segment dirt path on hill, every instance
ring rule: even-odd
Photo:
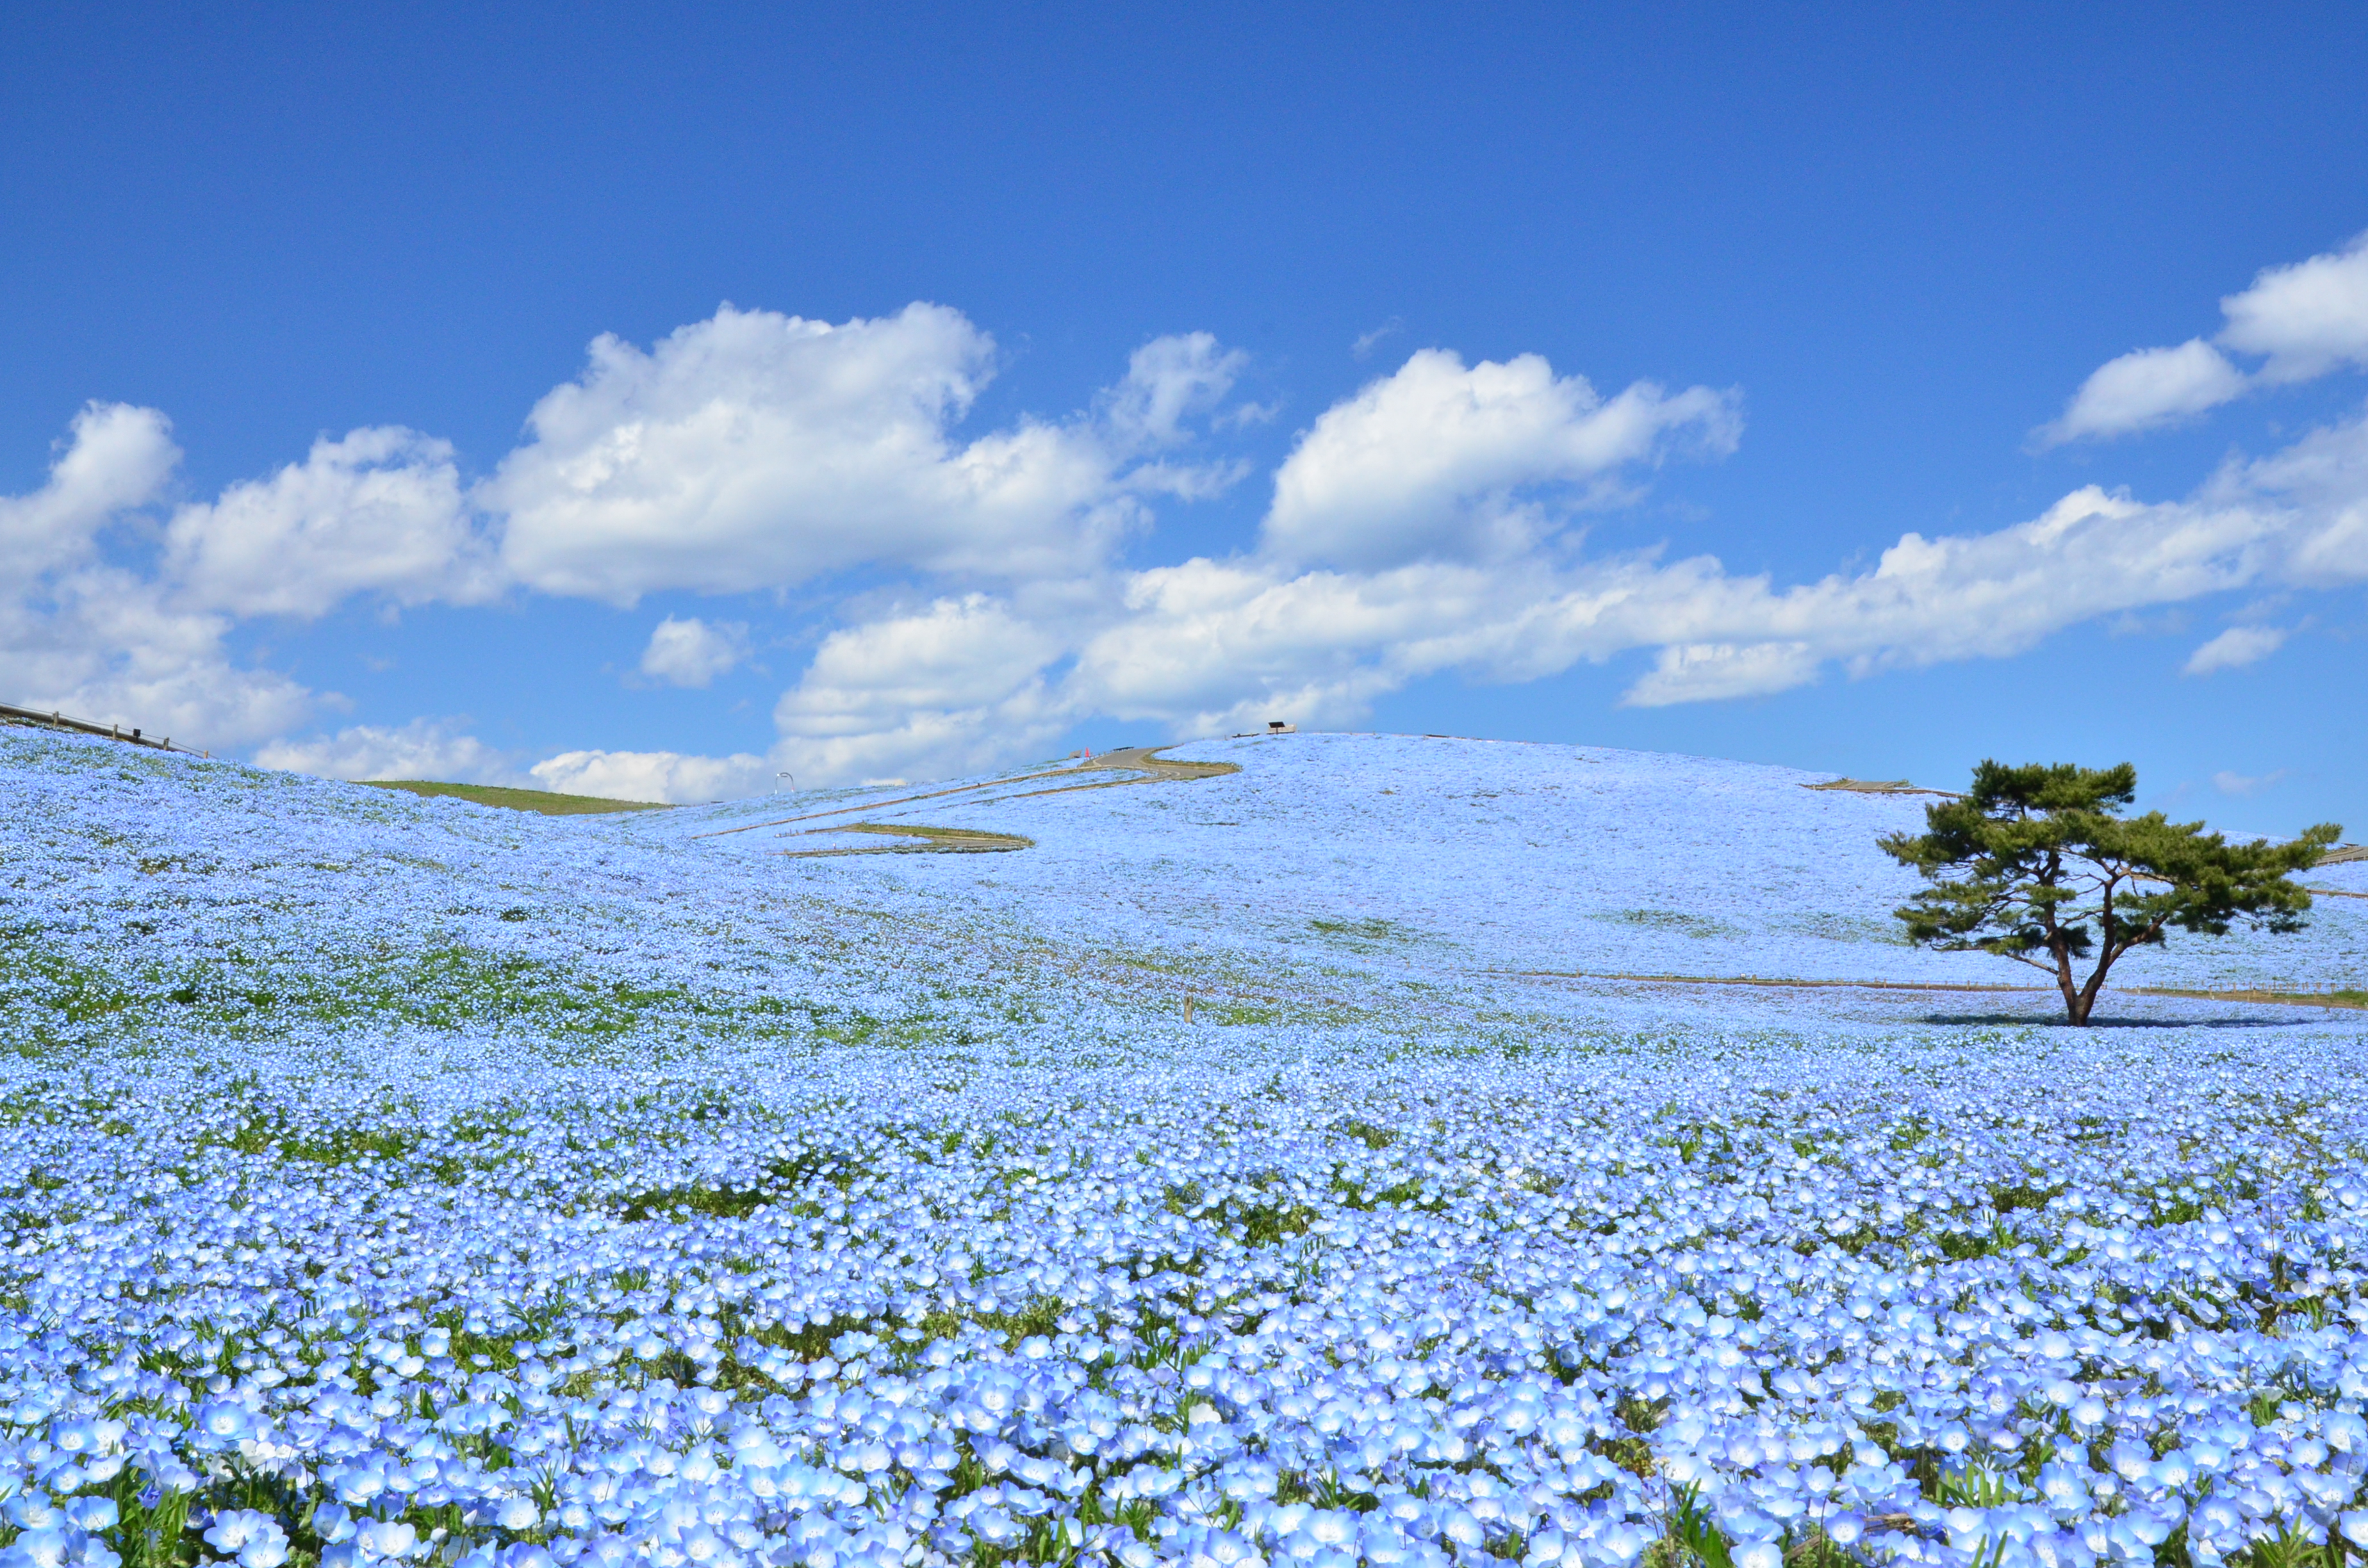
[[[811,858],[863,855],[933,853],[985,853],[1015,851],[1033,846],[1034,841],[1024,836],[966,829],[871,823],[860,823],[807,830],[803,836],[817,834],[861,833],[919,839],[918,843],[777,850],[775,854],[791,858]]]
[[[753,824],[691,835],[695,838],[713,837],[961,796],[973,796],[980,805],[1040,796],[1166,781],[1189,781],[1240,772],[1238,763],[1172,760],[1157,755],[1166,747],[1118,748],[1071,767],[1008,778],[991,780]],[[862,823],[805,829],[798,835],[858,831],[924,839],[924,843],[776,851],[795,858],[872,854],[1005,852],[1032,846],[1033,841],[1021,836],[968,829]],[[1135,777],[1056,784],[1044,789],[1019,790],[1014,788],[1094,772],[1128,772]],[[1013,792],[985,796],[991,790]]]

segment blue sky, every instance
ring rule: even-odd
[[[1707,7],[765,8],[312,11],[15,6],[0,22],[0,693],[319,772],[484,778],[684,800],[803,783],[928,776],[1258,720],[1654,747],[1950,784],[1981,756],[2137,762],[2147,801],[2247,831],[2368,819],[2359,723],[2368,517],[2368,15],[2355,6],[1750,10]]]

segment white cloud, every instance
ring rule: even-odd
[[[507,517],[503,557],[521,580],[542,590],[628,605],[661,587],[719,593],[786,586],[862,564],[1021,580],[1090,570],[1142,516],[1121,472],[1131,454],[1179,438],[1179,420],[1221,398],[1239,362],[1204,335],[1156,341],[1135,353],[1126,381],[1105,399],[1106,419],[1055,425],[1028,420],[961,444],[951,434],[993,373],[994,342],[954,310],[917,302],[893,317],[830,324],[731,308],[672,334],[646,353],[610,335],[596,340],[585,375],[544,396],[529,415],[533,439],[507,457],[478,499]]]
[[[1373,568],[1417,560],[1501,558],[1531,548],[1555,528],[1553,488],[1604,486],[1625,466],[1657,459],[1681,439],[1714,454],[1732,449],[1740,424],[1735,395],[1697,386],[1671,395],[1641,381],[1605,403],[1582,376],[1556,378],[1547,361],[1535,354],[1468,367],[1452,352],[1429,348],[1320,415],[1278,472],[1261,545],[1278,559]]]
[[[1624,706],[1647,707],[1770,694],[1815,681],[1820,662],[1815,650],[1804,641],[1737,645],[1731,643],[1693,643],[1663,647],[1653,670],[1634,683],[1622,699]]]
[[[1179,732],[1241,728],[1256,716],[1326,722],[1349,718],[1375,697],[1423,674],[1479,660],[1483,643],[1497,648],[1518,634],[1509,622],[1520,585],[1505,573],[1453,562],[1426,562],[1371,574],[1317,570],[1293,574],[1269,562],[1197,560],[1131,574],[1121,608],[1087,639],[1064,689],[1069,707],[1121,718],[1164,721]]]
[[[685,687],[705,687],[749,656],[748,629],[745,623],[727,622],[710,623],[697,618],[680,619],[668,616],[655,628],[639,664],[641,675]]]
[[[179,457],[160,413],[97,403],[80,413],[44,487],[0,505],[0,675],[11,698],[112,717],[223,746],[289,733],[324,700],[279,674],[233,666],[222,641],[242,617],[316,618],[359,594],[398,604],[487,602],[512,584],[628,604],[651,588],[779,589],[854,567],[1000,581],[1040,601],[1047,585],[1091,582],[1121,536],[1147,521],[1143,496],[1209,497],[1247,473],[1244,462],[1190,460],[1191,426],[1216,415],[1245,360],[1205,333],[1156,338],[1134,352],[1121,381],[1065,423],[1023,419],[964,441],[951,434],[993,372],[994,343],[955,311],[918,303],[892,317],[832,324],[727,307],[643,351],[609,336],[595,343],[586,372],[537,403],[529,438],[472,490],[446,442],[392,426],[319,439],[303,460],[176,510],[159,531],[126,536],[141,567],[104,560],[101,537],[121,517],[154,504]],[[701,685],[747,657],[745,626],[669,617],[643,653],[643,674]],[[289,743],[323,767],[344,767],[403,730]],[[791,703],[810,727],[853,689],[825,661]],[[905,726],[987,723],[977,713]],[[874,753],[912,752],[910,741],[872,744]]]
[[[1188,437],[1181,422],[1188,416],[1211,414],[1228,393],[1248,357],[1241,352],[1224,350],[1212,334],[1201,332],[1157,338],[1137,349],[1130,358],[1127,376],[1105,398],[1105,421],[1126,450],[1171,446]]]
[[[2255,796],[2272,787],[2285,777],[2285,770],[2281,769],[2263,776],[2246,776],[2228,771],[2214,772],[2212,780],[2214,788],[2224,794],[2243,798]]]
[[[825,640],[800,682],[776,705],[775,721],[782,738],[776,754],[804,780],[815,783],[901,777],[916,769],[942,774],[993,764],[1042,747],[1070,721],[1048,696],[1044,671],[1064,650],[1057,633],[1016,616],[1008,605],[978,594],[837,631]]]
[[[2241,394],[2248,388],[2247,377],[2210,345],[2197,338],[2177,347],[2134,351],[2106,363],[2088,378],[2058,420],[2039,433],[2039,445],[2051,446],[2085,437],[2119,435],[2160,426],[2214,407]]]
[[[184,506],[166,527],[164,571],[192,606],[245,615],[318,617],[355,593],[379,593],[400,604],[485,602],[501,592],[501,574],[470,518],[450,445],[399,427],[376,427],[316,441],[303,462],[286,465],[266,479],[233,484],[214,502]]]
[[[397,779],[525,786],[533,782],[517,768],[513,758],[468,734],[457,733],[447,722],[421,719],[400,727],[351,726],[331,735],[276,740],[259,748],[254,760],[264,767],[341,779]]]
[[[1638,494],[1642,475],[1674,453],[1730,450],[1740,421],[1734,393],[1637,384],[1609,399],[1533,355],[1475,364],[1427,349],[1317,415],[1281,465],[1256,548],[1230,557],[1119,570],[1112,547],[1147,517],[1144,497],[1213,495],[1245,470],[1191,449],[1194,431],[1221,424],[1245,361],[1202,333],[1152,340],[1083,414],[957,437],[993,369],[993,342],[955,311],[918,304],[894,316],[835,325],[727,308],[644,350],[604,337],[585,373],[536,405],[530,438],[472,491],[445,445],[403,429],[367,429],[317,443],[303,460],[146,526],[177,457],[162,415],[109,404],[85,408],[40,490],[1,502],[0,677],[11,696],[221,746],[292,733],[335,699],[227,657],[236,616],[316,616],[347,597],[481,602],[507,582],[624,603],[652,589],[772,590],[860,568],[870,612],[827,636],[773,713],[780,740],[769,757],[574,750],[529,769],[432,722],[278,743],[267,755],[289,767],[533,778],[551,788],[627,798],[699,800],[761,791],[784,767],[810,783],[936,775],[991,767],[1038,752],[1076,719],[1105,714],[1189,734],[1282,719],[1346,722],[1387,692],[1433,674],[1519,682],[1611,658],[1648,656],[1624,700],[1645,706],[1754,696],[1821,678],[2023,652],[2068,625],[2234,591],[2337,586],[2368,581],[2368,417],[2335,423],[2256,461],[2230,461],[2184,500],[2152,504],[2091,485],[2026,522],[1978,534],[1902,534],[1872,567],[1788,585],[1698,556],[1582,553],[1578,514]],[[2222,346],[2293,369],[2342,359],[2349,253],[2269,273],[2231,302]],[[2066,416],[2091,435],[2205,405],[2241,374],[2202,340],[2100,369]],[[642,674],[685,686],[709,683],[749,656],[743,622],[667,616],[641,653]],[[2253,627],[2215,637],[2188,661],[2196,674],[2267,655],[2281,632]]]
[[[144,730],[189,748],[220,751],[285,733],[311,717],[324,699],[279,673],[233,664],[222,644],[232,624],[223,617],[186,612],[163,600],[154,584],[127,572],[91,568],[50,585],[44,602],[0,604],[0,685],[14,703]]]
[[[301,686],[273,672],[234,667],[222,646],[231,621],[173,601],[154,577],[105,561],[101,546],[108,530],[157,499],[179,457],[162,414],[128,405],[91,403],[77,415],[42,487],[29,495],[0,498],[0,687],[10,702],[126,725],[199,749],[222,748],[282,732],[306,718],[317,700]]]
[[[1360,361],[1368,358],[1382,342],[1404,330],[1402,318],[1394,315],[1382,324],[1360,335],[1353,340],[1351,347],[1352,357]]]
[[[411,779],[499,785],[628,801],[693,803],[759,793],[771,786],[773,770],[765,759],[744,754],[718,759],[663,752],[643,753],[582,750],[566,752],[520,769],[517,758],[442,721],[421,719],[399,727],[351,726],[330,735],[274,741],[258,749],[255,760],[261,766],[342,779]]]
[[[773,783],[773,770],[766,759],[746,754],[714,758],[666,752],[623,752],[587,750],[567,752],[533,765],[529,770],[536,787],[557,792],[617,800],[689,804],[763,794]]]
[[[1854,675],[2024,652],[2057,631],[2092,618],[2249,587],[2325,585],[2368,581],[2368,418],[2314,433],[2265,460],[2228,465],[2186,501],[2149,505],[2091,486],[2072,493],[2037,518],[1985,534],[1901,537],[1869,571],[1779,589],[1767,576],[1734,577],[1709,556],[1664,562],[1646,553],[1572,562],[1533,553],[1485,562],[1426,562],[1376,572],[1295,571],[1271,560],[1198,561],[1132,574],[1122,609],[1087,637],[1061,694],[1072,710],[1167,721],[1178,730],[1217,727],[1287,703],[1293,716],[1349,720],[1382,693],[1440,670],[1486,680],[1524,680],[1637,650],[1656,651],[1656,665],[1632,686],[1625,701],[1643,706],[1760,694],[1807,683],[1829,662]]]
[[[2269,357],[2260,374],[2265,381],[2283,382],[2310,379],[2345,364],[2368,369],[2368,233],[2362,233],[2342,249],[2289,266],[2264,269],[2249,289],[2221,301],[2226,323],[2218,341],[2239,351]]]
[[[2086,437],[2108,437],[2157,427],[2227,403],[2257,385],[2306,381],[2347,365],[2368,369],[2368,234],[2360,235],[2342,249],[2260,272],[2249,289],[2221,300],[2225,324],[2214,339],[2221,347],[2266,358],[2250,377],[2200,337],[2176,347],[2137,350],[2108,362],[2089,377],[2058,420],[2034,433],[2034,445],[2044,447]]]
[[[1239,729],[1275,716],[1310,722],[1351,722],[1384,693],[1442,671],[1485,681],[1520,681],[1643,651],[1655,658],[1623,699],[1639,707],[1759,695],[1808,684],[1832,665],[1852,675],[2022,653],[2072,624],[2230,591],[2368,582],[2368,418],[2311,433],[2265,460],[2230,462],[2185,500],[2151,504],[2091,485],[2071,493],[2034,519],[1982,534],[1901,536],[1870,569],[1784,587],[1765,575],[1736,576],[1707,555],[1668,561],[1648,551],[1586,560],[1536,546],[1487,559],[1421,559],[1373,568],[1300,567],[1275,553],[1195,560],[1122,574],[1110,596],[1064,602],[1054,613],[974,597],[839,632],[776,716],[803,777],[930,776],[1023,756],[1053,727],[1089,714],[1153,722],[1176,735]],[[1538,470],[1497,469],[1515,485]],[[1338,492],[1359,494],[1365,480],[1348,476]]]
[[[88,559],[101,530],[120,514],[149,503],[160,490],[182,455],[169,437],[170,423],[155,410],[92,402],[74,417],[69,437],[60,442],[47,481],[39,491],[22,497],[0,497],[0,573],[22,589],[35,575]]]
[[[2224,669],[2242,667],[2258,662],[2277,651],[2291,635],[2285,629],[2260,626],[2239,626],[2231,628],[2200,645],[2184,664],[2184,673],[2190,676],[2203,676]]]

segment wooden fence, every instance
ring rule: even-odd
[[[105,737],[122,743],[189,756],[209,756],[211,753],[174,746],[168,738],[146,737],[140,727],[126,728],[120,724],[104,724],[67,716],[56,711],[42,711],[0,703],[0,721]]]

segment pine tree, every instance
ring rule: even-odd
[[[1888,835],[1878,846],[1932,883],[1896,912],[1914,943],[1941,951],[1987,951],[2040,968],[2056,980],[2072,1024],[2086,1025],[2111,966],[2134,948],[2161,944],[2171,928],[2219,936],[2242,918],[2258,929],[2283,934],[2301,929],[2311,895],[2287,875],[2313,865],[2340,835],[2339,826],[2320,824],[2289,843],[2229,843],[2199,823],[2172,824],[2159,811],[2128,818],[2117,813],[2134,800],[2136,774],[2130,764],[2092,770],[2067,764],[2011,767],[1986,760],[1975,768],[1968,793],[1928,807],[1926,833]],[[2074,965],[2094,955],[2095,966],[2082,982]]]

